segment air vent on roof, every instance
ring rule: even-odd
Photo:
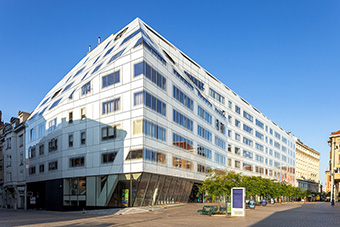
[[[91,51],[91,45],[89,45],[89,49],[87,54],[89,54]]]
[[[122,31],[115,37],[114,41],[116,41],[123,36],[123,34],[127,31],[128,27],[126,28]]]
[[[173,60],[169,54],[167,54],[167,53],[164,49],[163,51],[164,53],[167,58],[175,65],[176,64],[174,60]]]

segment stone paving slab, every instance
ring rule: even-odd
[[[283,227],[306,226],[311,227],[336,226],[340,226],[340,204],[336,204],[336,207],[331,207],[329,203],[321,202],[313,203],[292,203],[269,205],[266,207],[258,207],[254,210],[246,210],[246,217],[232,217],[228,216],[216,217],[212,217],[198,214],[197,210],[202,208],[204,204],[187,204],[179,206],[168,207],[164,209],[161,207],[145,212],[150,208],[132,208],[124,209],[127,215],[114,215],[119,213],[107,214],[103,211],[92,211],[87,213],[77,212],[28,211],[16,210],[0,209],[0,226],[34,226],[36,227],[49,226],[136,226],[140,227],[147,226],[210,226],[231,226],[240,227],[244,226],[265,227]],[[110,211],[105,212],[114,212],[114,208]],[[218,204],[208,204],[212,206]]]

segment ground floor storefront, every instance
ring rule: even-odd
[[[78,210],[96,208],[100,207],[104,208],[113,207],[129,207],[148,206],[179,203],[200,200],[197,196],[197,190],[196,181],[187,179],[144,172],[145,173],[118,174],[59,179],[47,181],[27,183],[27,189],[28,193],[27,204],[28,209],[66,210]]]
[[[25,192],[26,194],[26,185],[8,185],[3,187],[2,196],[3,199],[2,200],[3,205],[2,206],[6,208],[17,209],[26,209]]]

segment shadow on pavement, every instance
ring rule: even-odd
[[[335,226],[340,226],[340,216],[339,218],[340,210],[340,203],[333,207],[328,203],[322,202],[317,202],[315,203],[309,203],[305,204],[300,207],[288,210],[276,212],[268,217],[251,226],[254,227],[262,227],[273,226],[277,227],[284,226],[291,227],[295,226],[302,227],[306,226],[310,227]]]

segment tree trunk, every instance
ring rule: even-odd
[[[219,199],[218,212],[220,212],[220,206],[221,208],[220,200],[220,196],[218,197]]]

